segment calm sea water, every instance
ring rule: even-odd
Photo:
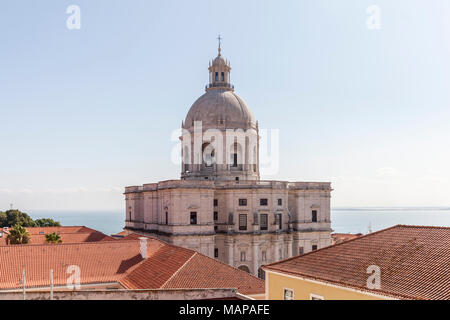
[[[450,227],[450,207],[441,207],[439,208],[333,208],[331,215],[332,227],[335,232],[350,233],[367,233],[369,226],[373,232],[385,228],[398,224],[437,226],[443,226]],[[124,211],[120,210],[102,211],[50,211],[38,210],[26,212],[34,219],[46,217],[59,221],[64,225],[84,225],[100,231],[106,234],[112,234],[122,231],[124,224]]]

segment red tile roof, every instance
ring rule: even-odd
[[[237,288],[240,293],[245,294],[249,294],[264,293],[264,281],[246,272],[233,267],[189,249],[168,245],[166,245],[150,258],[145,261],[141,264],[131,273],[122,279],[121,282],[124,286],[130,289],[151,288],[164,288],[168,289],[185,288],[191,289],[198,288]]]
[[[26,229],[30,235],[30,244],[46,244],[45,235],[52,233],[59,233],[61,237],[62,243],[76,243],[85,242],[108,241],[115,239],[98,231],[84,226],[61,226],[59,227],[27,227]],[[5,233],[0,239],[0,246],[7,245],[7,236]]]
[[[264,269],[303,277],[382,294],[394,297],[410,299],[450,299],[450,228],[398,225],[332,246],[265,266]],[[381,290],[366,288],[368,276],[367,268],[372,265],[380,266],[381,273]]]
[[[237,288],[241,294],[264,293],[264,281],[257,278],[247,273],[191,250],[167,244],[156,239],[148,238],[147,243],[147,259],[143,260],[140,254],[140,240],[133,240],[142,236],[134,234],[126,239],[85,243],[78,243],[51,245],[18,245],[0,246],[0,289],[21,288],[22,271],[25,267],[27,287],[49,287],[49,270],[54,269],[54,285],[65,285],[66,279],[70,276],[66,273],[68,265],[76,265],[81,268],[81,284],[104,283],[120,283],[124,287],[130,289],[187,288]]]
[[[67,268],[72,265],[80,266],[81,272],[81,284],[108,282],[116,282],[133,266],[142,261],[139,245],[136,241],[125,241],[121,242],[111,241],[100,242],[48,245],[13,245],[0,247],[0,289],[17,288],[21,286],[22,272],[24,268],[26,272],[26,283],[27,287],[49,286],[49,279],[50,269],[54,269],[54,285],[65,285],[68,277]]]
[[[265,292],[265,285],[264,281],[245,272],[214,259],[198,253],[195,253],[189,261],[169,280],[165,284],[162,288],[238,288],[238,291],[243,294],[260,294]]]

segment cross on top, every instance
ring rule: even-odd
[[[223,38],[219,35],[217,39],[218,39],[219,45],[219,49],[221,46],[221,42]]]

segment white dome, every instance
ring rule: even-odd
[[[219,125],[223,125],[227,128],[241,129],[256,128],[255,118],[244,100],[232,91],[228,90],[212,90],[201,96],[191,107],[186,117],[184,125],[185,128],[192,128],[194,125],[194,121],[202,121],[203,128],[207,127],[211,128],[215,128]]]

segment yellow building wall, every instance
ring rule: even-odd
[[[308,281],[297,278],[272,273],[266,271],[266,292],[268,289],[268,300],[284,300],[284,289],[290,289],[294,291],[294,300],[310,300],[310,294],[321,296],[326,300],[383,300],[383,297],[379,297],[342,288],[333,287],[328,285]]]

